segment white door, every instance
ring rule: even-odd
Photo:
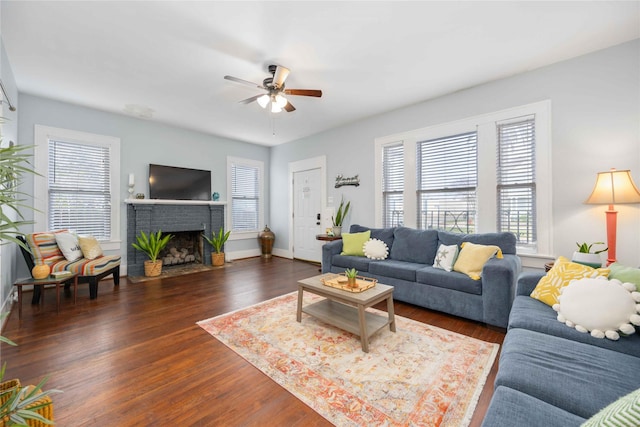
[[[293,173],[293,191],[294,195],[293,230],[294,233],[293,258],[317,262],[321,262],[321,253],[322,241],[316,240],[315,236],[322,233],[321,202],[321,170],[318,168]]]

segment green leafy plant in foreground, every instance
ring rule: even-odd
[[[581,244],[576,242],[576,246],[577,245],[579,249],[578,250],[579,253],[592,253],[591,250],[594,244],[595,245],[602,245],[605,243],[603,242],[595,242],[590,244],[584,243]],[[593,252],[593,254],[598,254],[604,252],[608,250],[608,246],[607,248]]]
[[[333,226],[342,226],[345,217],[346,217],[348,212],[350,208],[350,200],[345,206],[344,202],[344,199],[342,199],[337,211],[336,215],[332,217]]]
[[[148,237],[145,232],[141,231],[139,236],[136,237],[137,243],[132,243],[132,246],[136,249],[146,254],[152,262],[155,262],[160,252],[165,248],[169,241],[173,236],[170,234],[163,236],[160,230],[156,233],[150,233]]]
[[[350,268],[352,269],[346,269],[345,272],[346,277],[351,278],[356,278],[358,273],[358,271],[354,268]]]
[[[222,248],[228,239],[230,235],[230,231],[224,232],[223,228],[221,227],[217,236],[213,230],[211,239],[203,234],[203,238],[211,245],[212,245],[216,253],[221,253]]]

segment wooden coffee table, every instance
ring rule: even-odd
[[[78,279],[78,273],[71,273],[57,278],[49,275],[46,279],[35,279],[31,278],[18,281],[19,282],[14,283],[18,290],[19,319],[21,319],[22,311],[22,304],[23,286],[33,286],[34,295],[32,300],[32,304],[36,304],[39,303],[40,297],[40,293],[44,293],[45,285],[55,285],[56,291],[56,307],[57,313],[59,313],[60,299],[60,287],[73,281],[74,289],[74,304],[76,303]],[[44,300],[44,295],[42,295],[42,299]]]
[[[298,283],[297,321],[301,322],[303,312],[323,321],[360,337],[363,352],[369,352],[369,338],[388,325],[392,332],[396,331],[393,300],[393,287],[378,283],[374,287],[358,293],[351,292],[327,286],[322,284],[322,278],[334,275],[329,273],[301,280]],[[365,309],[385,300],[387,301],[387,316],[381,316],[365,310]],[[303,295],[306,291],[326,298],[303,307]]]

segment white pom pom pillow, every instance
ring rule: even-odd
[[[366,257],[371,259],[378,260],[383,260],[387,258],[389,251],[387,245],[382,241],[378,239],[370,239],[364,243],[363,247],[363,251]]]
[[[626,335],[634,334],[635,330],[634,325],[640,326],[640,292],[635,292],[636,286],[631,283],[623,283],[614,279],[610,281],[603,277],[597,278],[587,278],[574,281],[562,289],[559,298],[559,303],[553,305],[553,309],[558,312],[557,320],[581,332],[589,333],[596,338],[606,338],[617,341],[620,337],[619,331]]]

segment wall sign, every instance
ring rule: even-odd
[[[344,178],[342,174],[340,174],[336,176],[335,188],[338,188],[346,185],[359,186],[360,184],[359,175],[355,175],[354,177],[345,177]]]

